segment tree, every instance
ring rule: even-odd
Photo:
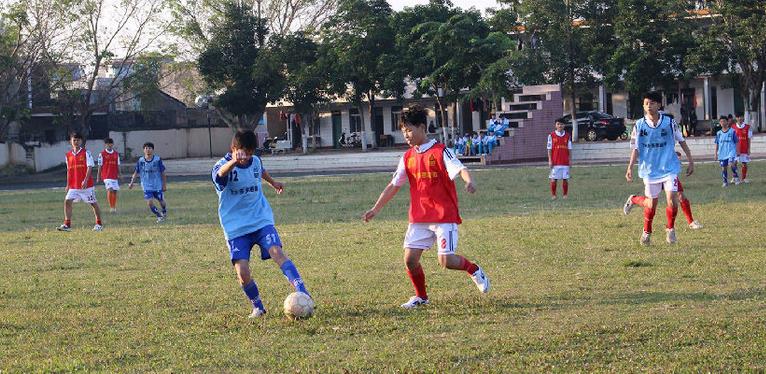
[[[362,101],[366,98],[368,102],[368,110],[372,120],[376,95],[388,91],[402,91],[399,87],[390,88],[389,84],[397,85],[397,79],[391,78],[394,71],[389,64],[397,53],[394,47],[394,33],[390,26],[391,8],[385,0],[341,0],[336,14],[331,17],[321,30],[322,45],[320,50],[324,65],[328,67],[328,74],[333,79],[330,83],[332,91],[337,95],[348,99],[357,107],[362,115],[362,148],[366,151],[367,147],[365,135],[366,126],[362,109]],[[398,86],[403,86],[404,76],[398,78]],[[377,144],[378,139],[373,136],[373,145]]]
[[[279,53],[273,52],[278,49],[276,38],[264,46],[259,48],[257,37],[260,25],[257,17],[252,15],[252,9],[247,5],[230,2],[225,4],[222,21],[210,30],[211,37],[204,51],[199,55],[198,64],[200,72],[213,92],[221,92],[213,100],[219,115],[233,129],[254,127],[262,116],[268,103],[280,99],[284,89],[284,75],[280,68]],[[235,116],[237,121],[228,120],[227,112]]]

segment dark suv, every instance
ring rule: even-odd
[[[583,138],[588,141],[594,141],[602,139],[617,140],[626,130],[624,118],[615,117],[609,114],[595,111],[584,111],[582,112],[577,112],[578,132],[578,137]],[[571,132],[572,128],[571,121],[571,115],[565,115],[559,119],[565,123],[566,131]]]

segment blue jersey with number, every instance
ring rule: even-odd
[[[715,142],[718,146],[718,152],[717,157],[719,161],[732,159],[736,157],[736,146],[738,139],[735,132],[731,127],[726,131],[720,130],[717,132]]]
[[[637,144],[639,159],[639,176],[644,179],[655,180],[659,180],[673,175],[677,175],[680,171],[680,161],[675,152],[675,129],[672,119],[666,116],[661,115],[656,127],[649,126],[645,118],[639,119],[636,124]]]
[[[145,157],[140,157],[137,163],[135,171],[139,174],[143,191],[162,191],[162,174],[165,170],[165,166],[159,156],[153,155],[151,160],[146,160]]]
[[[219,199],[218,210],[220,222],[227,241],[256,231],[268,225],[274,225],[273,212],[263,193],[261,180],[263,171],[261,159],[254,156],[247,166],[235,166],[228,175],[222,178],[218,176],[218,170],[233,158],[228,154],[214,165],[212,172],[212,179]]]

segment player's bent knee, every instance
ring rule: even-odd
[[[272,259],[276,262],[281,265],[283,263],[288,260],[288,258],[284,253],[284,252],[280,246],[273,246],[268,249],[268,252]]]

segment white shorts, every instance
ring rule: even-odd
[[[668,177],[661,181],[654,183],[649,183],[646,179],[644,180],[645,188],[645,196],[653,199],[658,198],[660,194],[663,189],[667,192],[678,192],[678,180],[677,175],[673,175]]]
[[[109,190],[113,190],[118,191],[120,190],[119,183],[117,179],[104,179],[103,181],[106,189]]]
[[[403,247],[407,248],[427,250],[433,246],[434,242],[438,242],[438,254],[454,254],[457,247],[458,237],[458,225],[454,223],[410,223],[405,235]]]
[[[569,171],[570,167],[569,166],[561,165],[557,165],[552,167],[550,172],[549,179],[556,179],[554,180],[563,179],[569,179]]]
[[[737,161],[743,163],[748,163],[752,160],[751,159],[749,154],[741,154],[736,157],[736,159]]]
[[[92,204],[97,202],[95,192],[93,187],[85,189],[69,189],[66,195],[65,200],[72,200],[75,202],[84,202]]]

